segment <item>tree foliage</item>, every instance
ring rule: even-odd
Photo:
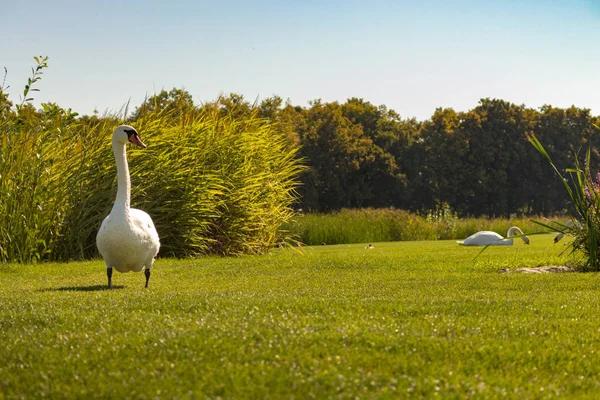
[[[599,154],[595,144],[597,117],[592,116],[589,110],[573,107],[562,109],[546,106],[536,110],[497,99],[482,99],[477,107],[465,112],[457,112],[451,108],[437,109],[429,120],[419,122],[413,119],[404,119],[384,106],[377,107],[362,99],[352,98],[343,104],[315,101],[306,108],[296,107],[295,119],[291,120],[301,147],[300,154],[310,169],[302,176],[302,208],[319,212],[351,207],[394,207],[424,213],[448,206],[462,216],[508,216],[512,214],[551,214],[569,211],[568,198],[560,188],[561,183],[527,140],[528,135],[535,134],[545,143],[556,164],[564,168],[573,164],[573,156],[581,149],[591,148],[591,164],[598,166]]]
[[[161,92],[157,99],[150,98],[134,112],[134,121],[142,108],[173,110],[194,108],[197,114],[207,109],[232,119],[252,115],[272,123],[277,131],[287,137],[288,147],[298,149],[298,155],[307,168],[301,176],[300,199],[296,207],[308,211],[324,212],[346,208],[375,207],[393,207],[425,214],[433,210],[452,209],[462,216],[498,216],[563,213],[570,208],[568,199],[560,188],[561,182],[528,142],[527,137],[533,133],[543,142],[555,163],[563,168],[572,165],[579,150],[592,146],[591,163],[596,166],[600,157],[594,141],[598,131],[594,126],[600,119],[591,115],[590,110],[573,107],[562,109],[546,105],[537,110],[498,99],[483,98],[472,110],[458,112],[450,108],[437,108],[425,122],[403,117],[384,105],[377,106],[361,98],[350,98],[344,103],[313,100],[306,107],[296,106],[276,95],[253,103],[236,93],[220,96],[216,101],[194,106],[188,92],[175,89]]]
[[[232,119],[252,115],[273,123],[277,131],[287,137],[289,148],[298,148],[298,155],[307,168],[301,176],[300,199],[296,207],[308,211],[324,212],[346,208],[373,207],[393,207],[425,214],[433,210],[452,209],[461,216],[498,216],[563,213],[569,210],[570,204],[557,177],[528,142],[527,137],[533,133],[544,143],[555,164],[563,168],[572,165],[579,150],[591,147],[591,163],[596,166],[600,158],[595,142],[597,117],[591,115],[590,110],[573,107],[562,109],[546,105],[537,110],[498,99],[483,98],[474,109],[461,112],[448,108],[437,108],[425,122],[403,117],[384,105],[377,106],[361,98],[350,98],[344,103],[313,100],[306,107],[296,106],[276,95],[262,100],[250,102],[241,95],[233,93],[195,107],[186,91],[174,90],[161,92],[158,99],[148,99],[143,106],[150,109],[152,103],[168,110],[194,107],[197,113],[207,109]]]

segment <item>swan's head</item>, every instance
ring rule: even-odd
[[[517,237],[520,237],[523,242],[528,245],[530,244],[530,240],[518,227],[514,226],[510,228],[509,229],[507,233],[507,237],[511,237],[515,235],[515,234],[520,236]]]
[[[122,125],[117,127],[113,133],[113,142],[116,142],[122,144],[132,143],[143,148],[148,147],[140,140],[139,135],[136,129],[130,126],[126,125]]]

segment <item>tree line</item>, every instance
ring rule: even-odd
[[[449,208],[462,216],[483,216],[498,217],[511,215],[552,214],[568,211],[569,203],[567,193],[549,165],[527,140],[529,135],[536,135],[546,147],[555,164],[564,169],[572,167],[577,156],[583,158],[590,147],[592,167],[598,165],[599,155],[596,146],[600,118],[591,115],[590,110],[574,107],[564,109],[546,105],[537,110],[498,99],[482,98],[476,107],[466,112],[458,112],[450,108],[439,108],[425,121],[402,117],[396,112],[383,105],[377,106],[358,98],[352,98],[343,103],[314,100],[305,107],[292,105],[276,95],[258,102],[249,102],[240,95],[232,94],[199,106],[213,108],[230,117],[253,112],[277,124],[278,128],[286,133],[291,146],[299,146],[299,154],[307,168],[301,177],[300,198],[297,207],[305,211],[324,212],[345,208],[392,207],[421,213]],[[183,90],[172,89],[147,99],[131,116],[134,121],[155,108],[188,110],[195,107],[191,95]]]
[[[295,207],[307,212],[326,212],[345,208],[392,207],[420,213],[450,209],[462,216],[482,216],[499,217],[512,215],[553,214],[568,211],[569,203],[567,193],[550,166],[527,140],[529,135],[536,135],[547,149],[555,164],[564,169],[574,166],[574,157],[582,157],[590,147],[592,167],[598,165],[599,156],[596,144],[600,119],[587,109],[572,107],[564,109],[546,105],[537,110],[498,99],[482,98],[476,107],[466,112],[459,112],[449,108],[439,108],[425,121],[401,117],[397,112],[382,105],[377,106],[363,99],[352,98],[343,103],[315,100],[304,106],[294,105],[278,96],[252,102],[237,94],[222,96],[215,101],[196,105],[186,90],[173,89],[150,96],[127,117],[128,121],[134,123],[149,114],[162,111],[171,118],[188,118],[196,110],[200,112],[210,109],[229,119],[254,114],[275,124],[277,130],[287,135],[289,146],[298,148],[298,155],[306,167],[300,178],[299,197]],[[77,117],[92,122],[105,117],[93,115]]]

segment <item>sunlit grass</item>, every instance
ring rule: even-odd
[[[281,249],[269,255],[237,258],[158,259],[147,291],[142,274],[119,274],[112,277],[117,290],[104,290],[106,274],[102,262],[0,266],[0,333],[0,386],[3,397],[49,398],[319,398],[336,397],[387,398],[479,395],[483,398],[509,397],[516,398],[593,396],[600,388],[600,343],[597,305],[600,298],[600,275],[592,273],[576,273],[533,275],[498,273],[501,268],[565,264],[564,245],[552,245],[552,235],[537,235],[530,246],[519,243],[510,247],[490,248],[473,262],[480,249],[458,246],[453,241],[378,243],[366,250],[365,244],[315,247]]]

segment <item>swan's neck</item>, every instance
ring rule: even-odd
[[[510,227],[507,233],[507,237],[510,237],[515,235],[521,235],[524,233],[517,227]]]
[[[130,191],[131,187],[130,178],[126,154],[126,148],[125,144],[120,143],[113,141],[112,147],[117,167],[118,181],[118,187],[116,199],[111,214],[114,213],[124,214],[125,216],[129,216],[130,204]]]

